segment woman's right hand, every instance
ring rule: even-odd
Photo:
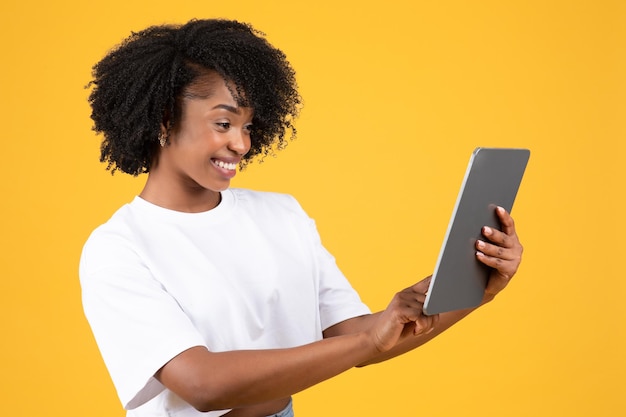
[[[379,352],[385,352],[407,339],[430,333],[439,320],[439,315],[425,315],[423,311],[423,306],[430,283],[431,277],[427,278],[410,287],[398,292],[393,298],[386,309],[377,315],[377,320],[369,330],[370,335],[375,345]]]

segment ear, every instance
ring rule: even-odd
[[[165,134],[169,134],[170,131],[172,127],[171,122],[171,117],[172,119],[171,111],[166,108],[163,110],[162,121],[160,126],[161,132],[165,132]]]
[[[170,134],[171,128],[171,127],[168,121],[165,121],[160,124],[159,133],[159,141],[162,147],[166,147],[165,146],[168,142]]]

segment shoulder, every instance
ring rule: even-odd
[[[129,257],[129,256],[136,257],[138,252],[137,237],[134,231],[133,225],[138,217],[142,216],[135,204],[132,202],[121,207],[104,223],[95,228],[88,237],[82,249],[81,260],[81,266],[96,263],[110,263],[114,260],[120,261]]]
[[[88,239],[87,242],[104,238],[109,238],[127,236],[130,234],[130,226],[132,223],[132,219],[137,215],[136,213],[137,209],[133,207],[133,203],[128,203],[117,210],[108,220],[94,229]]]

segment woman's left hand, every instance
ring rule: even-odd
[[[477,240],[476,244],[477,254],[477,259],[483,263],[493,268],[485,292],[485,298],[491,299],[508,285],[520,265],[523,249],[516,232],[514,221],[508,212],[500,207],[496,207],[496,213],[501,223],[501,230],[497,230],[490,227],[483,227],[482,233],[486,240]]]

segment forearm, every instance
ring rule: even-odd
[[[190,403],[199,410],[203,411],[241,407],[275,399],[286,397],[339,374],[369,359],[377,354],[376,348],[363,331],[298,347],[286,349],[250,351],[236,351],[212,353],[201,347],[193,348],[179,355],[158,372],[156,376],[164,385]]]
[[[406,338],[391,349],[385,352],[380,353],[356,366],[364,366],[385,361],[410,351],[426,343],[445,331],[474,311],[477,308],[473,308],[443,313],[439,315],[439,320],[430,332],[416,336]],[[363,331],[373,326],[378,316],[381,312],[373,314],[354,318],[338,324],[328,329],[324,333],[325,337],[330,337]],[[485,295],[479,307],[493,300],[493,295]]]
[[[382,362],[410,351],[428,342],[451,327],[476,309],[465,309],[441,314],[438,322],[429,333],[420,335],[412,338],[409,338],[400,343],[390,350],[379,354],[370,359],[363,362],[358,365],[360,367]]]

